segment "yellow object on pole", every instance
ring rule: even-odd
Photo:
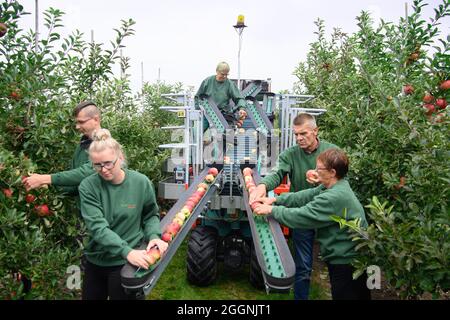
[[[237,19],[237,25],[239,26],[244,25],[244,15],[239,15]]]
[[[242,41],[242,35],[245,27],[247,27],[244,22],[244,15],[238,15],[237,21],[236,25],[233,26],[239,36],[239,41],[238,60],[238,78],[237,85],[240,90],[240,56]]]

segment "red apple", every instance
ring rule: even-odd
[[[243,171],[244,176],[251,176],[253,172],[252,169],[247,167],[248,168],[244,168]]]
[[[403,91],[405,95],[411,95],[414,91],[414,89],[412,85],[408,84],[404,86],[403,87]]]
[[[191,195],[187,200],[185,204],[189,202],[195,203],[194,204],[194,208],[197,203],[196,198],[194,195]]]
[[[7,198],[11,198],[13,193],[13,190],[8,188],[4,188],[6,189],[2,189],[2,191]]]
[[[307,179],[315,181],[316,180],[318,180],[318,176],[317,171],[313,170],[308,170],[306,173],[306,175]]]
[[[432,103],[434,101],[434,97],[431,94],[427,93],[423,98],[423,102],[428,103]]]
[[[202,197],[203,197],[203,196],[206,192],[207,191],[203,188],[198,188],[196,192]]]
[[[172,234],[171,234],[167,232],[166,232],[162,235],[161,239],[166,242],[169,243],[171,242],[173,238]]]
[[[197,191],[195,191],[192,195],[192,197],[201,199],[202,197],[202,196],[201,192]]]
[[[10,94],[10,98],[15,99],[13,100],[19,101],[21,98],[20,90],[16,89],[17,90],[13,90]]]
[[[153,256],[156,261],[160,259],[161,256],[160,253],[159,249],[155,248],[151,248],[147,253],[148,255]]]
[[[419,54],[418,52],[416,52],[412,53],[409,57],[409,61],[416,61],[418,60],[420,55]]]
[[[197,194],[193,196],[193,200],[196,204],[197,205],[200,201],[202,198],[203,197],[199,194]]]
[[[439,98],[441,99],[437,99],[436,102],[436,106],[437,106],[441,109],[445,109],[447,105],[447,101],[443,98]]]
[[[171,223],[167,226],[166,231],[167,232],[171,234],[175,237],[176,233],[177,234],[180,229],[180,225],[177,223],[173,223],[173,222]]]
[[[173,228],[174,227],[176,231],[178,231],[182,228],[181,227],[179,224],[175,223],[171,223],[172,226],[173,224]]]
[[[35,201],[36,197],[35,196],[31,194],[27,194],[25,198],[25,200],[27,203],[31,203]]]
[[[446,90],[450,89],[450,80],[447,80],[443,82],[440,85],[440,89],[442,90]]]
[[[185,205],[192,213],[192,209],[196,207],[195,206],[198,204],[196,203],[192,200],[188,200],[185,204]]]
[[[205,181],[208,183],[212,183],[214,180],[214,176],[212,174],[208,174],[207,176],[206,174]]]
[[[213,167],[214,168],[211,168],[208,170],[208,174],[210,174],[214,176],[214,177],[217,176],[218,172],[218,169]]]
[[[149,264],[150,266],[156,263],[157,260],[154,255],[149,255],[148,253],[149,260]]]
[[[47,205],[45,204],[41,204],[43,205],[37,205],[35,206],[35,210],[39,216],[44,217],[44,216],[48,216],[50,215],[50,211]]]
[[[6,24],[0,22],[0,38],[4,36],[7,32],[7,28]]]
[[[426,109],[426,113],[427,115],[431,115],[435,110],[435,106],[432,104],[425,104],[424,107]]]

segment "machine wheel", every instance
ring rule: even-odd
[[[207,286],[216,280],[217,274],[217,260],[216,258],[218,237],[216,229],[206,226],[197,226],[192,232],[188,243],[187,264],[187,278],[190,283],[199,286]]]
[[[252,286],[260,290],[264,289],[264,281],[261,268],[258,262],[256,253],[254,245],[252,243],[250,262],[250,267],[249,280]]]

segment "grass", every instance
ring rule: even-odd
[[[147,299],[154,300],[293,300],[293,290],[288,293],[272,293],[268,294],[264,291],[255,289],[248,280],[248,267],[236,273],[232,273],[224,269],[223,264],[219,264],[217,281],[208,287],[197,287],[188,283],[186,273],[187,238],[186,238],[163,273]],[[310,294],[310,299],[329,299],[325,288],[321,282],[319,277],[315,277],[313,272]]]

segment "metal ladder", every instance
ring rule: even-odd
[[[193,100],[190,95],[185,93],[181,94],[162,94],[162,96],[168,100],[177,104],[176,106],[161,106],[160,109],[176,113],[180,117],[184,118],[184,126],[170,126],[162,127],[162,129],[173,130],[183,130],[183,142],[179,143],[174,143],[159,145],[160,148],[171,149],[183,149],[183,156],[181,160],[179,157],[172,157],[177,161],[181,161],[180,164],[184,165],[185,171],[185,186],[189,186],[189,165],[192,164],[193,170],[193,175],[197,177],[203,166],[203,120],[203,111],[195,109]]]

